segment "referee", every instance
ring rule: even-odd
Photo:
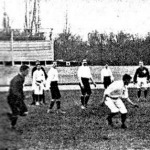
[[[61,105],[61,104],[60,100],[61,96],[58,86],[58,82],[59,80],[58,76],[58,72],[56,68],[57,66],[57,62],[54,61],[52,66],[48,73],[47,83],[46,84],[48,90],[50,88],[52,100],[51,100],[49,109],[47,110],[47,114],[48,113],[52,112],[52,109],[56,101],[57,108],[57,112],[60,113],[64,113],[62,114],[66,113],[60,109]]]
[[[87,65],[87,61],[85,59],[82,61],[82,65],[79,67],[78,72],[79,86],[80,86],[82,95],[81,96],[81,109],[85,109],[87,107],[88,101],[92,92],[91,91],[91,90],[89,81],[90,79],[96,88],[96,84],[93,79],[91,73],[90,69]]]

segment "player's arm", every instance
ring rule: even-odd
[[[48,73],[48,76],[46,82],[46,89],[47,91],[50,87],[51,82],[53,77],[53,73],[51,69],[50,69]]]
[[[95,87],[96,87],[96,84],[93,79],[90,69],[89,68],[89,73],[88,71],[90,78],[89,79],[91,80]]]
[[[110,97],[110,90],[108,89],[107,88],[104,92],[103,97],[101,103],[102,107],[103,106],[106,99],[106,97]]]
[[[147,82],[149,82],[150,76],[148,69],[147,70]]]
[[[111,70],[109,68],[111,80],[112,83],[114,81],[114,77]]]
[[[92,77],[90,79],[96,88],[96,83],[94,81]]]
[[[33,77],[33,75],[37,68],[35,67],[34,67],[31,72],[31,76]]]
[[[41,68],[44,73],[45,78],[46,80],[48,76],[44,68],[42,66]]]
[[[105,94],[104,93],[101,103],[104,103],[106,99],[107,95]]]
[[[84,88],[83,82],[82,84],[81,76],[82,72],[81,68],[79,68],[77,73],[79,82],[82,88],[83,86]]]
[[[137,83],[137,81],[138,69],[137,69],[133,78],[133,82],[136,83]]]
[[[137,104],[132,101],[131,100],[129,97],[125,99],[131,104],[136,107],[138,107],[138,104]]]

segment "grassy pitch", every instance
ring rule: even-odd
[[[0,150],[6,149],[11,150],[53,150],[57,149],[64,150],[129,150],[141,150],[150,149],[150,100],[149,96],[147,102],[142,101],[138,102],[141,108],[133,108],[130,104],[125,102],[126,106],[128,110],[128,116],[127,123],[128,129],[124,130],[120,128],[121,123],[120,120],[120,115],[117,115],[113,120],[115,125],[114,129],[108,126],[106,120],[107,113],[110,113],[106,106],[103,107],[99,105],[103,94],[103,90],[101,89],[94,90],[90,99],[88,109],[84,111],[80,109],[80,91],[61,91],[62,99],[61,97],[62,105],[62,109],[66,111],[65,115],[53,113],[49,114],[46,113],[49,103],[51,97],[49,93],[45,93],[46,97],[47,105],[43,106],[30,106],[31,100],[32,102],[31,92],[26,92],[26,104],[28,105],[29,113],[28,117],[19,117],[17,128],[16,130],[10,130],[10,123],[6,115],[6,112],[10,111],[6,101],[6,97],[7,93],[0,93],[1,98],[0,103]],[[130,89],[129,92],[130,98],[134,101],[136,101],[136,89]]]

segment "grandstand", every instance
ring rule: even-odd
[[[30,65],[34,65],[35,61],[37,60],[41,61],[42,65],[47,65],[51,64],[51,63],[54,59],[54,55],[53,40],[50,41],[50,40],[28,41],[16,41],[10,40],[12,41],[0,41],[0,65],[10,66],[17,65],[25,64]]]

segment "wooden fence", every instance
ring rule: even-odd
[[[53,41],[47,41],[43,40],[37,41],[16,41],[10,40],[12,41],[0,41],[0,63],[1,65],[9,63],[13,65],[22,63],[23,62],[29,64],[37,60],[44,61],[42,62],[53,61],[54,59],[54,54]]]

